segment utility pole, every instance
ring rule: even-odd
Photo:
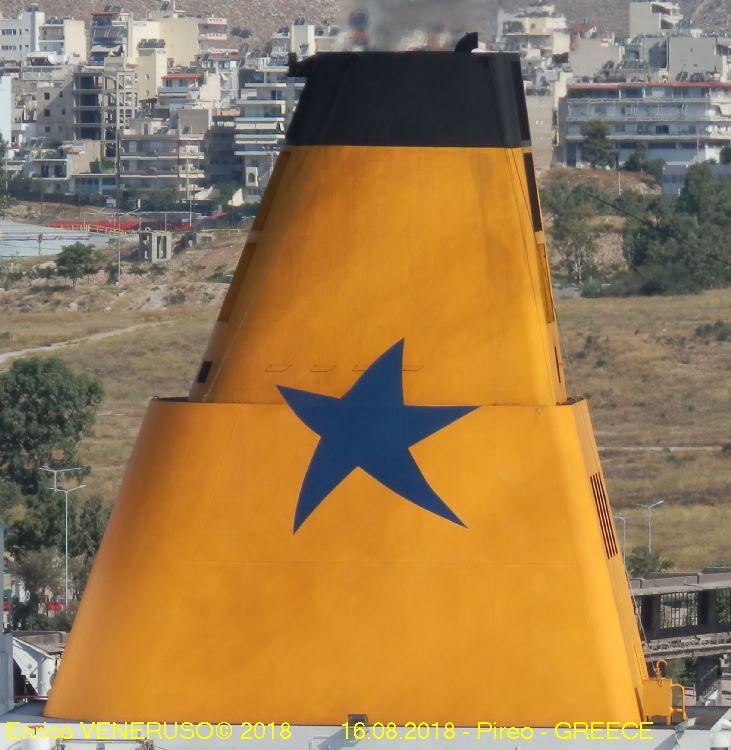
[[[652,553],[652,510],[656,507],[664,503],[664,500],[658,500],[653,503],[647,504],[636,504],[636,507],[644,508],[647,512],[648,524],[648,553]]]
[[[626,540],[627,520],[627,516],[618,513],[614,515],[614,518],[622,522],[623,529],[622,546],[623,560],[626,564]]]
[[[0,590],[2,594],[0,598],[2,605],[0,612],[0,633],[5,633],[5,587],[4,585],[5,577],[4,559],[5,549],[5,535],[9,527],[4,523],[0,525]],[[10,597],[8,601],[9,620],[10,622]]]
[[[65,604],[65,610],[68,610],[69,598],[69,538],[68,497],[70,493],[81,489],[87,485],[83,484],[69,489],[58,488],[58,475],[69,472],[79,471],[80,467],[67,468],[61,469],[54,469],[42,465],[41,470],[53,475],[53,484],[49,489],[54,492],[63,493],[65,496],[65,596],[64,600]]]

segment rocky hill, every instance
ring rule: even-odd
[[[227,17],[231,26],[238,25],[250,29],[258,40],[265,40],[280,26],[301,15],[314,22],[329,18],[342,21],[354,4],[363,6],[378,5],[388,8],[390,12],[399,7],[408,12],[408,18],[445,19],[458,29],[477,28],[486,36],[494,35],[497,9],[501,0],[366,0],[356,0],[178,0],[178,5],[192,11],[206,11]],[[608,0],[599,4],[594,0],[556,0],[557,8],[566,14],[570,21],[593,20],[602,28],[611,29],[621,34],[627,33],[628,17],[628,0]],[[731,2],[727,0],[680,0],[684,14],[693,20],[697,26],[711,30],[731,29]],[[95,9],[103,7],[105,0],[40,0],[41,7],[48,13],[63,15],[82,15],[86,17]],[[142,17],[151,5],[150,0],[121,0],[123,5]],[[22,0],[0,0],[0,11],[6,14],[18,12],[26,3]],[[506,9],[524,6],[527,0],[502,0],[502,4]]]

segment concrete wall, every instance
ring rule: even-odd
[[[166,47],[160,48],[143,48],[138,50],[137,64],[137,85],[138,101],[155,97],[158,89],[162,84],[162,76],[166,74],[168,69],[168,56]]]
[[[166,44],[167,56],[173,60],[173,64],[177,66],[188,66],[199,52],[198,31],[198,18],[173,17],[159,19],[159,34],[157,38],[163,39]]]
[[[678,73],[685,71],[689,73],[720,73],[722,81],[728,72],[728,62],[726,58],[716,54],[717,41],[716,37],[700,37],[670,36],[668,40],[668,70],[671,80],[676,78]]]
[[[6,143],[10,143],[12,134],[12,113],[13,109],[12,86],[12,80],[10,76],[0,76],[0,134]]]
[[[606,62],[610,61],[616,64],[622,59],[623,47],[613,44],[611,40],[598,38],[580,38],[576,49],[569,51],[569,62],[576,78],[590,77],[597,73],[603,67]]]

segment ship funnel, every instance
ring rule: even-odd
[[[323,53],[292,66],[308,82],[187,399],[151,401],[45,713],[74,719],[252,721],[338,726],[356,712],[374,721],[551,725],[561,721],[639,721],[643,716],[647,671],[586,403],[567,399],[519,59],[506,53]],[[653,678],[654,705],[662,705],[670,690]]]

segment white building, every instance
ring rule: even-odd
[[[671,31],[676,28],[683,18],[678,3],[666,0],[629,0],[629,17],[630,37],[650,36]]]
[[[147,118],[134,119],[120,135],[120,177],[122,189],[133,190],[142,194],[163,191],[173,191],[180,200],[190,201],[203,186],[205,178],[203,145],[205,134],[211,126],[211,111],[204,109],[179,109],[171,119]]]
[[[554,55],[568,53],[570,46],[570,35],[565,16],[557,14],[553,4],[542,0],[537,0],[526,7],[513,12],[498,8],[498,15],[496,41],[498,48],[503,51],[531,53],[542,58],[549,58]]]
[[[691,165],[685,164],[669,164],[664,166],[662,176],[662,189],[664,194],[674,198],[679,195],[684,185],[686,175],[688,170]],[[708,167],[710,169],[714,179],[718,181],[731,181],[731,164],[709,164]]]
[[[240,163],[245,189],[244,197],[247,202],[257,202],[261,199],[300,96],[304,86],[304,80],[288,77],[287,55],[294,52],[300,60],[322,50],[327,51],[333,48],[339,30],[335,27],[316,26],[299,17],[293,24],[280,28],[270,39],[271,50],[268,56],[257,58],[243,70],[243,83],[239,102],[241,113],[235,124],[235,154]]]
[[[12,137],[12,121],[13,107],[12,84],[12,78],[6,74],[0,77],[0,136],[5,144],[10,144]]]
[[[13,18],[0,17],[0,60],[7,62],[19,62],[23,60],[25,55],[39,50],[40,29],[45,21],[45,14],[39,10],[37,5],[30,5],[28,9]]]
[[[74,58],[79,62],[87,62],[87,40],[86,27],[84,21],[67,17],[62,18],[56,17],[47,18],[40,27],[38,49],[39,51]]]
[[[258,59],[255,70],[245,70],[245,82],[241,92],[240,108],[242,114],[236,118],[235,133],[235,156],[241,160],[246,202],[258,202],[269,179],[280,148],[285,138],[286,131],[304,86],[304,81],[291,78],[287,75],[288,67],[283,58],[267,57]]]
[[[731,83],[727,82],[648,82],[583,84],[570,86],[559,108],[559,142],[558,159],[570,166],[583,165],[581,146],[583,139],[581,127],[590,120],[601,120],[609,126],[609,139],[617,151],[620,162],[624,162],[642,144],[647,145],[649,159],[661,159],[670,164],[685,164],[719,159],[721,149],[731,143]]]

